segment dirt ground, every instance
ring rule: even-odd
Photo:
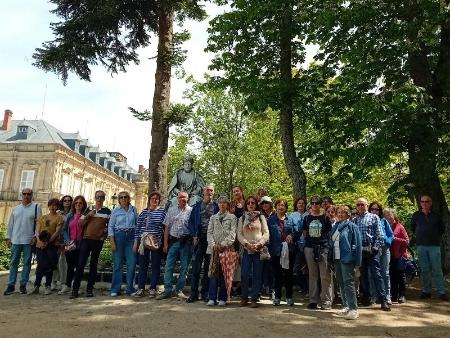
[[[360,309],[360,318],[355,321],[347,321],[337,316],[339,306],[329,311],[318,311],[306,309],[307,300],[297,293],[295,307],[282,306],[273,308],[269,300],[263,300],[261,306],[256,309],[238,307],[238,300],[233,300],[226,308],[208,307],[202,302],[188,304],[175,298],[159,301],[146,298],[137,301],[129,297],[110,298],[106,289],[107,285],[98,284],[95,298],[86,298],[82,295],[79,299],[69,301],[68,296],[60,296],[56,294],[27,296],[18,293],[8,296],[0,295],[0,337],[64,337],[147,337],[151,336],[180,337],[295,337],[303,336],[316,337],[422,337],[438,338],[449,337],[450,327],[450,303],[436,300],[419,301],[417,288],[408,288],[408,303],[400,305],[393,305],[392,312],[383,312],[378,307]],[[6,276],[0,276],[0,289],[2,293],[6,285]]]

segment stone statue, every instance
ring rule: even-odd
[[[178,169],[171,181],[168,192],[168,201],[166,205],[166,209],[172,206],[176,206],[178,202],[177,201],[177,196],[180,191],[188,192],[189,198],[189,205],[192,206],[198,201],[202,200],[202,193],[205,182],[202,176],[193,168],[193,164],[194,160],[191,156],[186,156],[183,160],[183,168]]]

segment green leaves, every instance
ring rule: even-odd
[[[56,7],[53,13],[60,17],[62,21],[50,24],[55,37],[53,41],[44,42],[41,48],[37,48],[33,55],[34,65],[44,70],[53,72],[60,76],[65,84],[70,73],[73,72],[83,80],[90,81],[91,66],[101,64],[112,74],[127,70],[126,66],[132,63],[139,64],[138,48],[146,47],[150,42],[151,35],[158,33],[158,14],[161,6],[173,7],[179,16],[200,19],[204,18],[205,14],[198,1],[190,0],[167,1],[163,0],[105,0],[100,2],[91,0],[52,0]],[[167,61],[179,65],[184,61],[185,57],[178,44],[189,36],[185,31],[175,35],[175,40],[173,53]]]

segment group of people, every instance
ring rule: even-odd
[[[190,207],[188,193],[180,190],[168,211],[161,205],[162,195],[157,192],[150,193],[147,207],[140,214],[130,203],[130,194],[124,190],[118,194],[119,206],[111,210],[104,206],[105,195],[103,191],[95,191],[95,204],[89,208],[83,196],[64,196],[61,200],[51,199],[48,203],[48,214],[43,216],[40,206],[32,201],[33,190],[23,189],[22,202],[13,211],[8,223],[7,242],[11,249],[10,276],[4,295],[12,294],[15,290],[19,261],[23,255],[23,266],[19,289],[22,294],[38,294],[42,280],[45,276],[45,295],[57,290],[57,281],[62,285],[57,294],[70,294],[70,298],[77,298],[86,265],[89,257],[89,272],[87,278],[86,297],[93,297],[99,257],[105,240],[109,239],[113,256],[113,271],[110,294],[114,298],[124,291],[127,295],[139,298],[146,295],[160,299],[171,298],[173,294],[189,303],[204,300],[208,306],[226,306],[232,292],[240,296],[240,306],[258,307],[261,295],[269,291],[274,306],[281,305],[283,285],[285,289],[285,301],[288,306],[294,305],[294,283],[309,297],[308,309],[330,310],[336,296],[340,295],[342,302],[342,316],[347,319],[358,319],[358,294],[363,305],[380,304],[382,310],[389,311],[393,302],[405,303],[405,277],[404,260],[409,242],[408,234],[392,209],[383,209],[379,202],[370,203],[364,198],[357,199],[355,207],[343,205],[335,206],[330,197],[313,196],[308,200],[299,197],[294,203],[294,210],[290,214],[288,200],[281,198],[274,201],[263,191],[245,198],[240,186],[232,188],[232,201],[221,195],[214,201],[214,185],[206,184],[203,188],[203,198]],[[416,240],[418,257],[421,271],[422,298],[430,298],[433,283],[441,300],[448,300],[441,267],[440,244],[444,229],[444,223],[432,209],[432,198],[424,194],[420,199],[420,210],[412,216],[412,230]],[[33,290],[27,292],[33,248],[37,259],[36,277]],[[158,294],[157,287],[164,256],[164,291]],[[184,289],[190,264],[191,268],[191,294],[185,296]],[[177,282],[173,290],[174,267],[178,259],[180,264]],[[122,288],[123,264],[126,263],[126,289]],[[149,265],[151,265],[150,285],[146,291]],[[136,286],[136,264],[139,268]]]

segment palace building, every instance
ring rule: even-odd
[[[91,145],[88,139],[83,139],[78,133],[68,133],[62,132],[43,120],[13,120],[11,110],[5,110],[3,122],[0,132],[0,223],[7,222],[12,209],[21,201],[21,191],[25,188],[32,188],[34,192],[34,200],[42,205],[44,212],[47,208],[47,201],[51,198],[59,198],[65,195],[84,195],[89,205],[94,203],[94,194],[96,190],[102,190],[106,192],[106,205],[111,208],[118,203],[117,195],[120,191],[125,190],[130,192],[132,203],[140,211],[145,208],[147,195],[147,173],[141,165],[137,171],[127,164],[127,159],[122,153],[102,151],[99,147]]]

